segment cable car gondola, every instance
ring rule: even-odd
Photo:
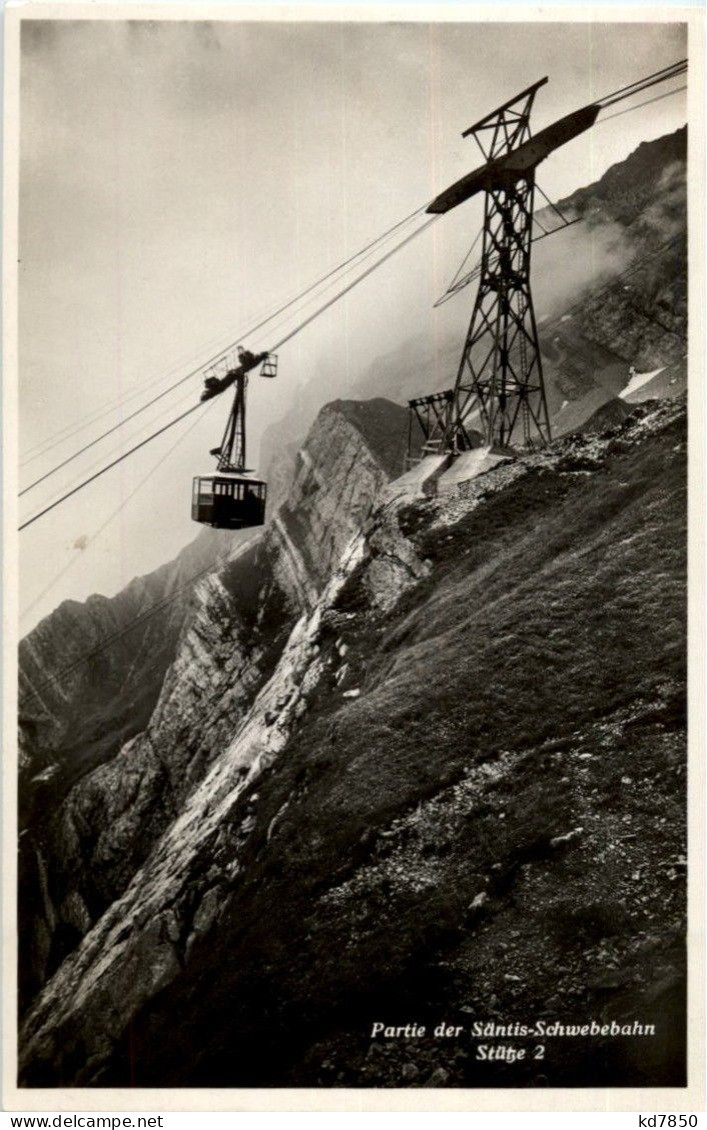
[[[193,481],[192,518],[200,523],[223,529],[236,529],[258,526],[264,523],[267,489],[266,482],[242,476],[196,476]]]
[[[250,470],[245,467],[246,451],[245,409],[246,405],[247,372],[262,362],[261,376],[275,377],[277,372],[277,359],[274,355],[264,354],[256,356],[239,348],[238,366],[228,368],[223,376],[209,375],[206,379],[206,387],[201,399],[206,400],[233,384],[237,387],[221,445],[210,452],[217,457],[217,474],[195,477],[193,481],[191,515],[193,520],[215,528],[233,530],[264,525],[267,494],[267,485],[264,480],[253,478]]]

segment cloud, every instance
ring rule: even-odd
[[[686,207],[686,171],[685,162],[675,161],[668,165],[661,175],[656,189],[654,201],[643,212],[640,218],[640,231],[654,233],[664,240],[670,239],[684,231]]]
[[[542,320],[560,313],[570,307],[587,288],[598,286],[605,280],[625,270],[635,254],[635,248],[620,225],[612,222],[589,225],[582,221],[567,229],[556,233],[537,245],[533,252],[533,290],[537,319]]]

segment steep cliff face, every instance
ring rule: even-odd
[[[311,607],[327,580],[344,547],[368,515],[384,482],[403,473],[408,423],[406,409],[379,398],[369,401],[336,401],[324,408],[319,417],[320,426],[313,430],[297,458],[293,488],[273,521],[273,535],[279,544],[280,556],[273,569],[277,578],[284,568],[297,588],[301,607]],[[370,456],[362,460],[360,435],[364,435]],[[339,485],[335,492],[330,487],[332,479]]]
[[[343,547],[369,513],[374,498],[402,458],[406,418],[405,410],[382,399],[363,406],[339,401],[323,409],[298,457],[290,497],[272,518],[264,533],[233,538],[222,565],[192,586],[188,616],[181,608],[182,630],[157,701],[144,729],[96,768],[76,779],[84,760],[80,744],[75,752],[73,785],[53,794],[51,777],[32,813],[21,842],[22,932],[26,942],[21,971],[22,1001],[26,1003],[58,964],[123,891],[157,839],[178,814],[187,796],[204,776],[274,668],[297,615],[313,606]],[[129,705],[132,683],[128,677],[121,699]]]
[[[471,1015],[521,1021],[544,1014],[569,1020],[622,1015],[629,997],[643,1020],[660,1025],[660,1040],[594,1043],[590,1050],[559,1040],[541,1074],[531,1061],[513,1074],[513,1084],[680,1083],[684,909],[685,421],[681,405],[656,404],[639,408],[606,433],[557,442],[550,450],[505,464],[443,496],[412,500],[390,486],[378,464],[378,502],[361,508],[362,530],[321,542],[333,565],[326,584],[312,578],[299,542],[298,572],[284,596],[293,610],[286,640],[254,684],[252,705],[234,706],[224,726],[207,706],[214,639],[201,652],[194,636],[152,720],[181,749],[189,740],[172,722],[185,690],[199,697],[184,725],[209,745],[203,772],[136,871],[34,1002],[22,1033],[22,1080],[34,1085],[490,1085],[507,1082],[507,1064],[479,1065],[466,1042],[372,1040],[372,1021],[467,1023]],[[298,472],[297,497],[313,506],[312,527],[321,541],[329,508],[304,459]],[[285,574],[293,528],[285,522],[270,532],[273,576]],[[208,600],[224,601],[231,588],[221,572]],[[253,616],[257,625],[265,610],[257,578]]]

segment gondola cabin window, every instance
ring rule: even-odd
[[[241,476],[206,476],[193,479],[192,504],[192,517],[195,521],[218,528],[231,529],[245,528],[262,525],[264,521],[267,487],[263,481]]]

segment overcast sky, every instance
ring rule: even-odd
[[[459,136],[468,125],[544,74],[551,79],[536,98],[533,129],[686,55],[682,26],[625,24],[308,24],[212,22],[111,22],[24,21],[22,33],[20,235],[20,455],[144,387],[146,397],[241,334],[255,316],[302,288],[479,163],[474,143]],[[207,450],[220,439],[227,405],[218,399],[203,420],[180,425],[20,534],[22,633],[64,599],[113,592],[172,557],[199,529],[189,520],[190,477],[213,469]],[[249,450],[256,456],[261,430],[290,410],[309,381],[321,388],[321,403],[347,393],[376,357],[416,334],[462,345],[473,294],[433,311],[432,304],[452,276],[480,223],[480,204],[474,200],[440,221],[282,350],[277,382],[250,381]],[[539,183],[554,200],[595,179],[642,142],[673,130],[685,122],[685,95],[677,95],[598,126],[558,152],[539,169]],[[23,499],[23,518],[197,399],[201,383],[195,379]],[[139,397],[21,470],[24,485],[140,403]],[[273,336],[263,331],[246,342],[267,349]],[[542,301],[543,277],[535,277],[536,304]],[[420,393],[431,379],[421,372]]]

